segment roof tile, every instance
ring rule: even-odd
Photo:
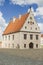
[[[25,22],[25,21],[27,18],[29,14],[29,13],[22,15],[20,19],[18,18],[16,18],[16,20],[14,22],[12,21],[9,23],[7,27],[3,33],[3,35],[4,35],[16,32],[20,31],[20,30]]]

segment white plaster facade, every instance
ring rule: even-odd
[[[40,34],[40,28],[38,26],[37,22],[35,21],[34,16],[31,10],[30,13],[23,26],[19,32],[14,33],[6,35],[3,35],[3,37],[2,48],[13,48],[17,49],[15,48],[25,49],[29,49],[30,48],[29,45],[31,42],[33,44],[33,48],[38,49],[36,48],[40,48],[40,41],[41,43],[40,39],[41,41]],[[27,36],[26,39],[24,39],[24,34],[28,35]],[[31,33],[33,37],[32,36],[32,40],[31,41],[30,37]],[[32,20],[33,24],[31,25],[30,23]],[[14,41],[12,38],[13,34],[14,36]],[[36,35],[38,35],[38,39],[36,39]],[[26,46],[27,47],[24,47],[24,43]],[[31,21],[30,18],[30,17],[32,17]],[[9,37],[10,35],[10,39],[9,41]],[[8,36],[7,37],[7,38],[4,37]],[[25,27],[26,27],[26,28],[25,29]]]

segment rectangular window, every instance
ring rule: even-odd
[[[36,48],[38,48],[38,44],[36,44]]]
[[[24,34],[24,39],[28,38],[27,37],[27,34]]]
[[[30,35],[30,39],[32,40],[33,39],[33,35],[31,33]]]
[[[14,39],[14,34],[13,36],[13,41]]]
[[[14,44],[12,44],[12,48],[14,48]]]
[[[36,40],[38,40],[38,35],[36,35]]]
[[[26,44],[24,44],[24,48],[26,48]]]
[[[9,41],[10,39],[10,34],[9,36]]]

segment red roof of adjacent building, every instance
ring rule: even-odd
[[[12,33],[20,31],[20,30],[23,26],[23,24],[24,24],[26,20],[29,15],[29,13],[23,15],[19,18],[17,18],[13,21],[14,20],[10,21],[10,22],[7,27],[3,33],[3,35],[9,34]]]
[[[41,34],[41,37],[43,37],[43,34]]]

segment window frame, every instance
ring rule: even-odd
[[[9,41],[10,39],[10,34],[8,37]]]
[[[26,44],[24,44],[24,48],[26,48]]]
[[[38,40],[38,35],[36,35],[36,40]]]
[[[27,34],[24,34],[24,38],[26,41],[27,38]]]
[[[14,40],[14,35],[12,35],[12,39]]]
[[[36,48],[38,48],[38,44],[36,44]]]
[[[33,40],[33,34],[30,34],[30,39]]]

